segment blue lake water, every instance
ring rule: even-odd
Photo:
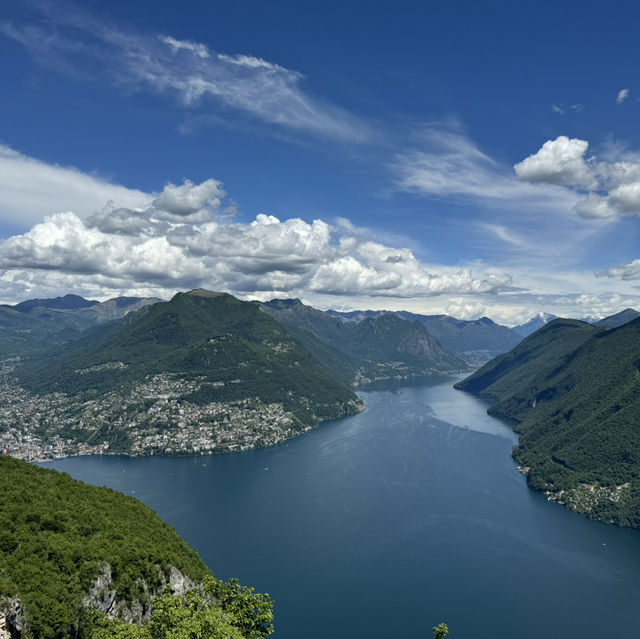
[[[640,532],[608,526],[575,514],[529,490],[509,454],[516,439],[509,426],[487,415],[485,401],[452,389],[452,378],[435,378],[404,387],[383,386],[360,393],[368,409],[363,414],[329,423],[277,447],[232,455],[180,458],[83,457],[60,460],[47,464],[82,480],[132,494],[150,506],[196,549],[219,578],[235,577],[276,599],[276,639],[312,639],[430,637],[433,625],[446,620],[453,639],[640,638]]]

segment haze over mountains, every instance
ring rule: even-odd
[[[405,311],[392,312],[386,311],[356,311],[344,313],[330,310],[328,313],[341,319],[356,323],[366,319],[378,318],[384,315],[394,315],[408,321],[421,323],[439,342],[443,346],[473,366],[484,362],[498,354],[507,351],[518,343],[522,338],[511,329],[497,324],[485,316],[476,320],[462,320],[446,315],[422,315]]]
[[[50,343],[61,343],[78,336],[84,330],[96,325],[118,319],[131,312],[161,301],[156,298],[120,297],[101,302],[86,299],[72,294],[57,298],[28,300],[12,306],[0,304],[0,356],[22,354]]]

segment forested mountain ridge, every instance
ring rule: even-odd
[[[200,616],[207,619],[220,636],[258,638],[271,634],[271,600],[235,584],[217,581],[195,552],[149,508],[135,499],[107,489],[86,485],[58,472],[41,468],[4,456],[0,458],[0,635],[30,639],[49,638],[144,637],[143,630],[165,624],[166,631],[171,631],[171,621],[163,611],[178,610],[183,633]],[[204,589],[205,596],[198,611],[190,609],[183,595],[193,589],[193,596]],[[168,583],[175,594],[162,596],[163,589]],[[163,606],[155,606],[154,599],[160,595]],[[141,628],[133,627],[127,622],[146,623]]]
[[[263,309],[273,317],[295,331],[295,335],[327,366],[349,381],[364,382],[387,377],[401,378],[464,370],[467,366],[462,360],[442,346],[422,324],[405,320],[396,314],[383,313],[373,317],[365,317],[357,321],[346,321],[330,313],[317,310],[296,299],[288,300],[276,299],[261,305]]]
[[[597,519],[630,527],[640,528],[640,318],[616,328],[604,329],[572,320],[555,320],[525,340],[510,353],[490,362],[455,387],[489,397],[498,402],[488,410],[495,415],[516,420],[520,438],[513,455],[527,473],[528,483],[532,488],[545,491],[550,498]]]
[[[508,402],[530,392],[535,386],[539,377],[548,374],[562,364],[565,358],[591,336],[599,332],[598,328],[579,320],[565,319],[556,319],[525,339],[509,352],[494,358],[465,379],[454,386],[459,389],[475,393],[498,402]],[[514,413],[512,417],[518,419],[518,407],[513,405],[505,412]],[[500,412],[499,407],[492,407],[491,412]]]
[[[138,311],[159,301],[157,298],[120,297],[101,302],[85,299],[76,295],[66,295],[59,298],[26,300],[13,306],[0,305],[0,357],[23,356],[40,350],[53,344],[61,345],[81,336],[82,332],[94,326],[121,318],[130,313]]]
[[[326,312],[332,316],[347,322],[360,322],[366,319],[373,319],[386,315],[395,315],[410,322],[418,322],[424,325],[430,334],[437,339],[441,346],[450,351],[470,365],[478,365],[499,354],[507,351],[518,343],[523,337],[510,328],[497,324],[487,317],[483,317],[476,320],[462,320],[446,315],[423,315],[406,311],[363,311],[341,312],[331,310]]]
[[[628,308],[620,312],[602,319],[594,323],[598,326],[609,328],[613,328],[621,326],[635,319],[640,316],[640,313],[634,309]]]
[[[243,302],[230,295],[199,290],[178,294],[168,302],[158,303],[108,324],[92,328],[60,349],[34,354],[5,374],[5,405],[0,416],[14,425],[15,442],[6,444],[12,450],[25,448],[18,440],[22,428],[38,438],[51,455],[88,452],[179,453],[239,450],[276,443],[327,420],[358,412],[363,406],[350,387],[330,372],[285,328],[252,303]],[[69,449],[68,441],[87,446]],[[10,379],[18,381],[20,388],[11,387]],[[30,458],[28,448],[19,455]]]

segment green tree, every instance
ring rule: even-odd
[[[224,582],[209,578],[202,587],[189,591],[184,596],[172,595],[168,586],[164,593],[153,601],[151,620],[142,626],[95,615],[91,621],[95,630],[89,635],[94,639],[262,639],[273,632],[272,599],[267,595],[253,593],[253,589],[240,586],[236,580]]]
[[[449,631],[448,627],[446,623],[441,623],[433,627],[434,639],[445,639],[449,635]]]
[[[164,594],[153,602],[152,618],[148,623],[140,626],[119,620],[111,620],[104,618],[96,623],[97,627],[91,635],[91,639],[245,639],[240,631],[232,625],[233,617],[224,613],[215,603],[206,603],[202,591],[197,590],[189,591],[184,597],[172,595],[168,589]]]

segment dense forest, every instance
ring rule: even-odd
[[[24,638],[53,639],[68,637],[168,637],[170,629],[181,627],[188,637],[225,637],[258,639],[272,632],[272,604],[268,595],[260,595],[234,581],[224,582],[216,580],[195,552],[150,509],[135,499],[108,489],[86,485],[56,471],[41,468],[0,455],[0,610],[14,627],[21,627]],[[142,622],[141,626],[131,625],[130,620]],[[208,632],[198,634],[198,627]]]
[[[640,318],[616,328],[604,329],[573,320],[555,320],[525,340],[508,354],[496,358],[457,385],[459,389],[478,393],[497,402],[489,409],[490,414],[515,420],[520,437],[513,455],[523,469],[532,488],[547,492],[549,498],[594,518],[624,526],[640,528]]]

